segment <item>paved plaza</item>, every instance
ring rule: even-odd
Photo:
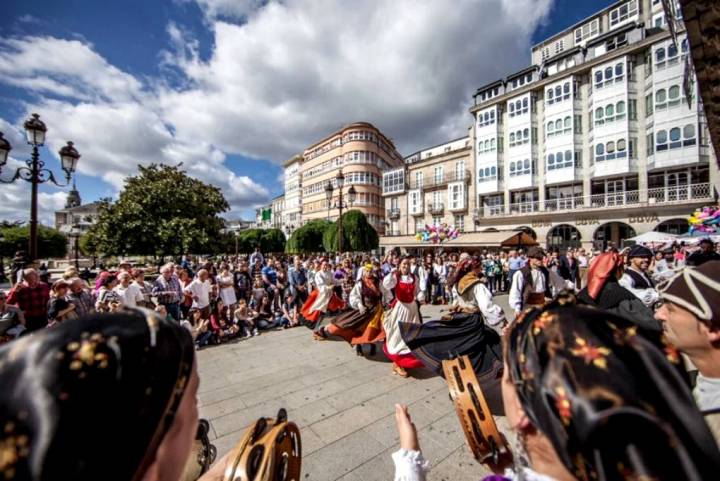
[[[261,416],[273,417],[280,407],[287,408],[290,419],[299,425],[302,435],[303,479],[318,481],[344,480],[353,481],[391,480],[394,472],[390,453],[399,448],[394,419],[394,403],[408,404],[413,420],[418,428],[424,454],[432,463],[431,480],[479,480],[487,471],[475,461],[467,448],[444,380],[424,370],[414,371],[416,377],[405,379],[391,373],[391,365],[381,353],[371,358],[358,357],[350,346],[342,341],[313,341],[309,330],[303,327],[266,333],[261,336],[203,350],[198,353],[201,382],[199,395],[201,416],[211,420],[211,436],[221,457],[235,445],[246,427]],[[438,317],[444,306],[424,306],[423,311],[426,320]],[[497,299],[508,313],[505,295]],[[498,418],[500,425],[504,427],[504,418]]]

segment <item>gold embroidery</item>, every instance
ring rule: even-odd
[[[596,347],[589,343],[584,339],[580,337],[576,337],[575,340],[576,348],[570,349],[570,352],[575,356],[582,357],[587,364],[592,364],[596,367],[603,369],[607,369],[607,357],[611,352],[608,348],[602,347]]]

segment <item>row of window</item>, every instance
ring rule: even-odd
[[[528,84],[532,82],[532,73],[528,73],[528,74],[517,77],[512,80],[512,89],[515,89],[521,87],[526,84]]]
[[[545,98],[546,104],[550,105],[561,102],[567,100],[571,99],[571,91],[570,82],[568,81],[561,85],[558,85],[553,88],[549,88],[547,89]]]
[[[627,117],[626,106],[626,101],[619,101],[616,103],[611,103],[603,107],[596,108],[594,114],[594,122],[595,126],[611,123],[617,121],[623,120]],[[636,100],[630,100],[631,110],[634,112],[636,111]],[[632,113],[632,117],[636,117],[636,113]]]
[[[659,130],[655,133],[655,148],[657,152],[695,145],[697,143],[696,132],[696,126],[693,124],[688,124],[683,127],[675,127],[668,130],[663,129]]]
[[[615,83],[624,81],[624,70],[625,68],[624,63],[620,62],[614,66],[609,66],[602,70],[595,71],[594,76],[594,87],[597,89],[614,84]]]
[[[478,154],[480,154],[495,151],[496,149],[496,138],[488,139],[478,142]]]
[[[600,20],[601,19],[597,18],[574,30],[575,44],[577,45],[583,42],[588,39],[592,38],[596,36],[600,33]]]
[[[680,58],[677,46],[672,42],[666,47],[661,47],[655,50],[655,68],[659,70],[679,63]],[[684,39],[681,43],[682,56],[684,57],[688,52],[688,40]]]
[[[508,111],[509,117],[519,116],[520,115],[525,114],[529,112],[529,100],[527,96],[521,100],[519,99],[515,101],[508,101]]]
[[[511,132],[509,135],[509,147],[511,147],[525,144],[530,142],[530,128],[524,128],[526,129],[518,130],[515,132]]]
[[[480,127],[495,124],[495,109],[482,113],[478,113],[478,127]]]
[[[572,120],[571,116],[567,116],[563,119],[558,119],[554,121],[549,121],[547,124],[546,133],[546,137],[550,137],[570,133],[572,132]]]
[[[394,157],[395,155],[394,150],[376,134],[373,131],[354,131],[346,133],[342,138],[335,139],[313,150],[305,156],[305,160],[310,160],[319,156],[350,141],[368,141],[376,144],[384,151]]]
[[[528,175],[534,172],[534,162],[532,162],[528,159],[523,160],[513,161],[509,162],[509,174],[511,177],[515,176]]]
[[[610,26],[611,28],[637,15],[638,13],[638,0],[630,0],[624,4],[610,11],[609,20]]]
[[[374,152],[366,151],[352,151],[324,162],[310,169],[303,173],[304,180],[323,174],[329,171],[340,167],[344,165],[353,164],[364,164],[375,165],[383,171],[392,167],[381,157]]]
[[[679,85],[672,85],[667,90],[664,88],[658,89],[655,93],[655,104],[654,106],[655,110],[662,110],[681,105],[681,89]]]
[[[627,143],[626,139],[622,138],[616,141],[609,141],[605,144],[601,143],[595,145],[595,155],[594,160],[598,162],[623,158],[626,158],[628,154],[627,149]]]
[[[489,166],[484,168],[479,168],[478,173],[478,182],[488,181],[497,179],[497,166]]]
[[[568,150],[564,152],[565,153],[561,152],[548,154],[547,159],[547,171],[565,168],[573,166],[575,161],[572,151]]]
[[[316,176],[333,169],[339,167],[343,165],[343,156],[339,156],[326,161],[308,170],[303,173],[303,179],[307,179]]]

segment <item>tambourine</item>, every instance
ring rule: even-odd
[[[504,438],[499,432],[493,417],[483,394],[471,362],[468,356],[464,355],[454,359],[442,361],[442,366],[449,391],[468,444],[474,456],[481,463],[497,466],[512,457]]]
[[[280,409],[276,419],[266,418],[261,418],[248,428],[238,444],[230,454],[222,481],[300,481],[301,467],[301,439],[300,432],[296,424],[287,421],[287,413],[285,409]]]
[[[186,463],[181,479],[184,481],[195,481],[203,474],[208,471],[211,464],[215,461],[216,455],[216,447],[210,443],[208,436],[209,430],[209,425],[208,421],[204,419],[200,419],[196,435],[191,452],[191,454]]]

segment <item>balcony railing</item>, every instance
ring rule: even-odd
[[[400,218],[400,210],[399,208],[395,208],[393,209],[388,209],[386,214],[388,218],[392,220],[396,220]]]
[[[431,215],[439,215],[443,213],[444,211],[444,204],[442,203],[429,203],[427,207],[428,207],[428,210]]]
[[[713,191],[710,183],[647,189],[647,200],[641,200],[641,191],[625,191],[585,196],[566,197],[557,199],[546,199],[541,210],[539,201],[509,204],[507,212],[503,205],[482,207],[476,210],[477,217],[491,217],[513,215],[522,215],[537,212],[575,211],[579,210],[588,211],[600,209],[664,205],[713,200]]]
[[[401,235],[400,230],[388,230],[387,232],[386,230],[386,235],[391,236],[399,236]]]
[[[442,175],[432,176],[419,182],[418,182],[412,177],[409,183],[409,190],[418,189],[423,189],[425,190],[437,188],[447,185],[448,183],[460,181],[469,181],[471,177],[469,169],[461,172],[457,172],[453,171]]]

